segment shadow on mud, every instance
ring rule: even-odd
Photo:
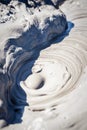
[[[69,34],[71,30],[74,26],[74,24],[72,22],[68,21],[68,24],[65,32],[61,35],[57,37],[56,37],[47,43],[42,45],[43,46],[36,47],[34,52],[31,58],[26,60],[24,64],[23,65],[22,67],[21,65],[20,72],[22,68],[23,70],[23,66],[26,67],[27,72],[26,73],[22,79],[23,80],[25,80],[31,73],[32,75],[32,71],[31,71],[34,64],[38,57],[39,57],[40,51],[48,47],[53,44],[62,44],[59,42],[63,41],[63,39],[67,37]],[[11,100],[14,105],[15,116],[15,120],[11,123],[13,124],[17,123],[21,123],[22,122],[22,118],[24,111],[25,106],[29,105],[28,106],[30,105],[28,104],[27,104],[26,100],[26,96],[27,96],[23,89],[19,86],[21,85],[17,85],[16,88],[16,92],[19,93],[20,93],[21,97],[23,97],[23,99],[20,98],[20,96],[18,101],[12,97],[12,98]],[[15,90],[13,91],[14,93],[15,91]]]

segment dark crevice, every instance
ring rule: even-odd
[[[42,1],[31,0],[27,1],[29,0],[18,0],[18,1],[26,4],[26,6],[30,8],[33,7],[35,8],[41,6],[42,4],[42,2],[47,5],[49,5],[54,6],[57,10],[59,7],[59,5],[64,4],[62,3],[66,0],[57,0],[57,2],[53,2],[52,0],[40,0]],[[13,0],[0,0],[0,3],[2,3],[7,5]],[[30,2],[34,3],[33,4],[33,5],[29,3]]]
[[[0,0],[1,3],[8,5],[11,1],[12,0]]]

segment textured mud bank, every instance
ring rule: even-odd
[[[1,127],[5,130],[19,129],[28,130],[86,130],[87,128],[86,121],[87,123],[87,93],[86,95],[87,87],[87,80],[86,82],[87,74],[87,24],[87,10],[86,6],[87,4],[86,0],[66,0],[60,7],[59,4],[60,1],[55,0],[47,3],[45,1],[39,2],[41,1],[28,1],[28,6],[21,2],[15,1],[11,1],[8,5],[0,4],[0,67],[0,119],[0,123]],[[11,124],[7,127],[6,124]]]

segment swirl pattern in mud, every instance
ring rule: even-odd
[[[28,103],[29,101],[29,106],[31,110],[43,110],[50,107],[58,105],[58,103],[60,99],[61,98],[67,94],[68,94],[74,89],[75,89],[77,81],[78,81],[82,73],[85,66],[86,66],[87,60],[86,55],[85,57],[86,51],[84,50],[81,49],[83,48],[78,48],[78,46],[76,46],[68,44],[64,44],[60,45],[53,45],[47,49],[46,49],[43,51],[41,53],[37,61],[35,62],[33,67],[32,68],[32,74],[30,75],[24,80],[20,82],[20,86],[26,91],[28,98],[27,96]],[[23,78],[28,69],[30,69],[30,65],[29,67],[30,61],[29,64],[25,65],[28,66],[24,70],[24,72],[22,68],[20,75],[21,75],[20,80],[25,78]]]

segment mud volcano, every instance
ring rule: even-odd
[[[0,129],[7,130],[16,130],[20,129],[25,130],[87,130],[87,67],[87,10],[87,1],[85,0],[48,0],[29,0],[25,1],[19,0],[12,0],[8,1],[0,1]]]

